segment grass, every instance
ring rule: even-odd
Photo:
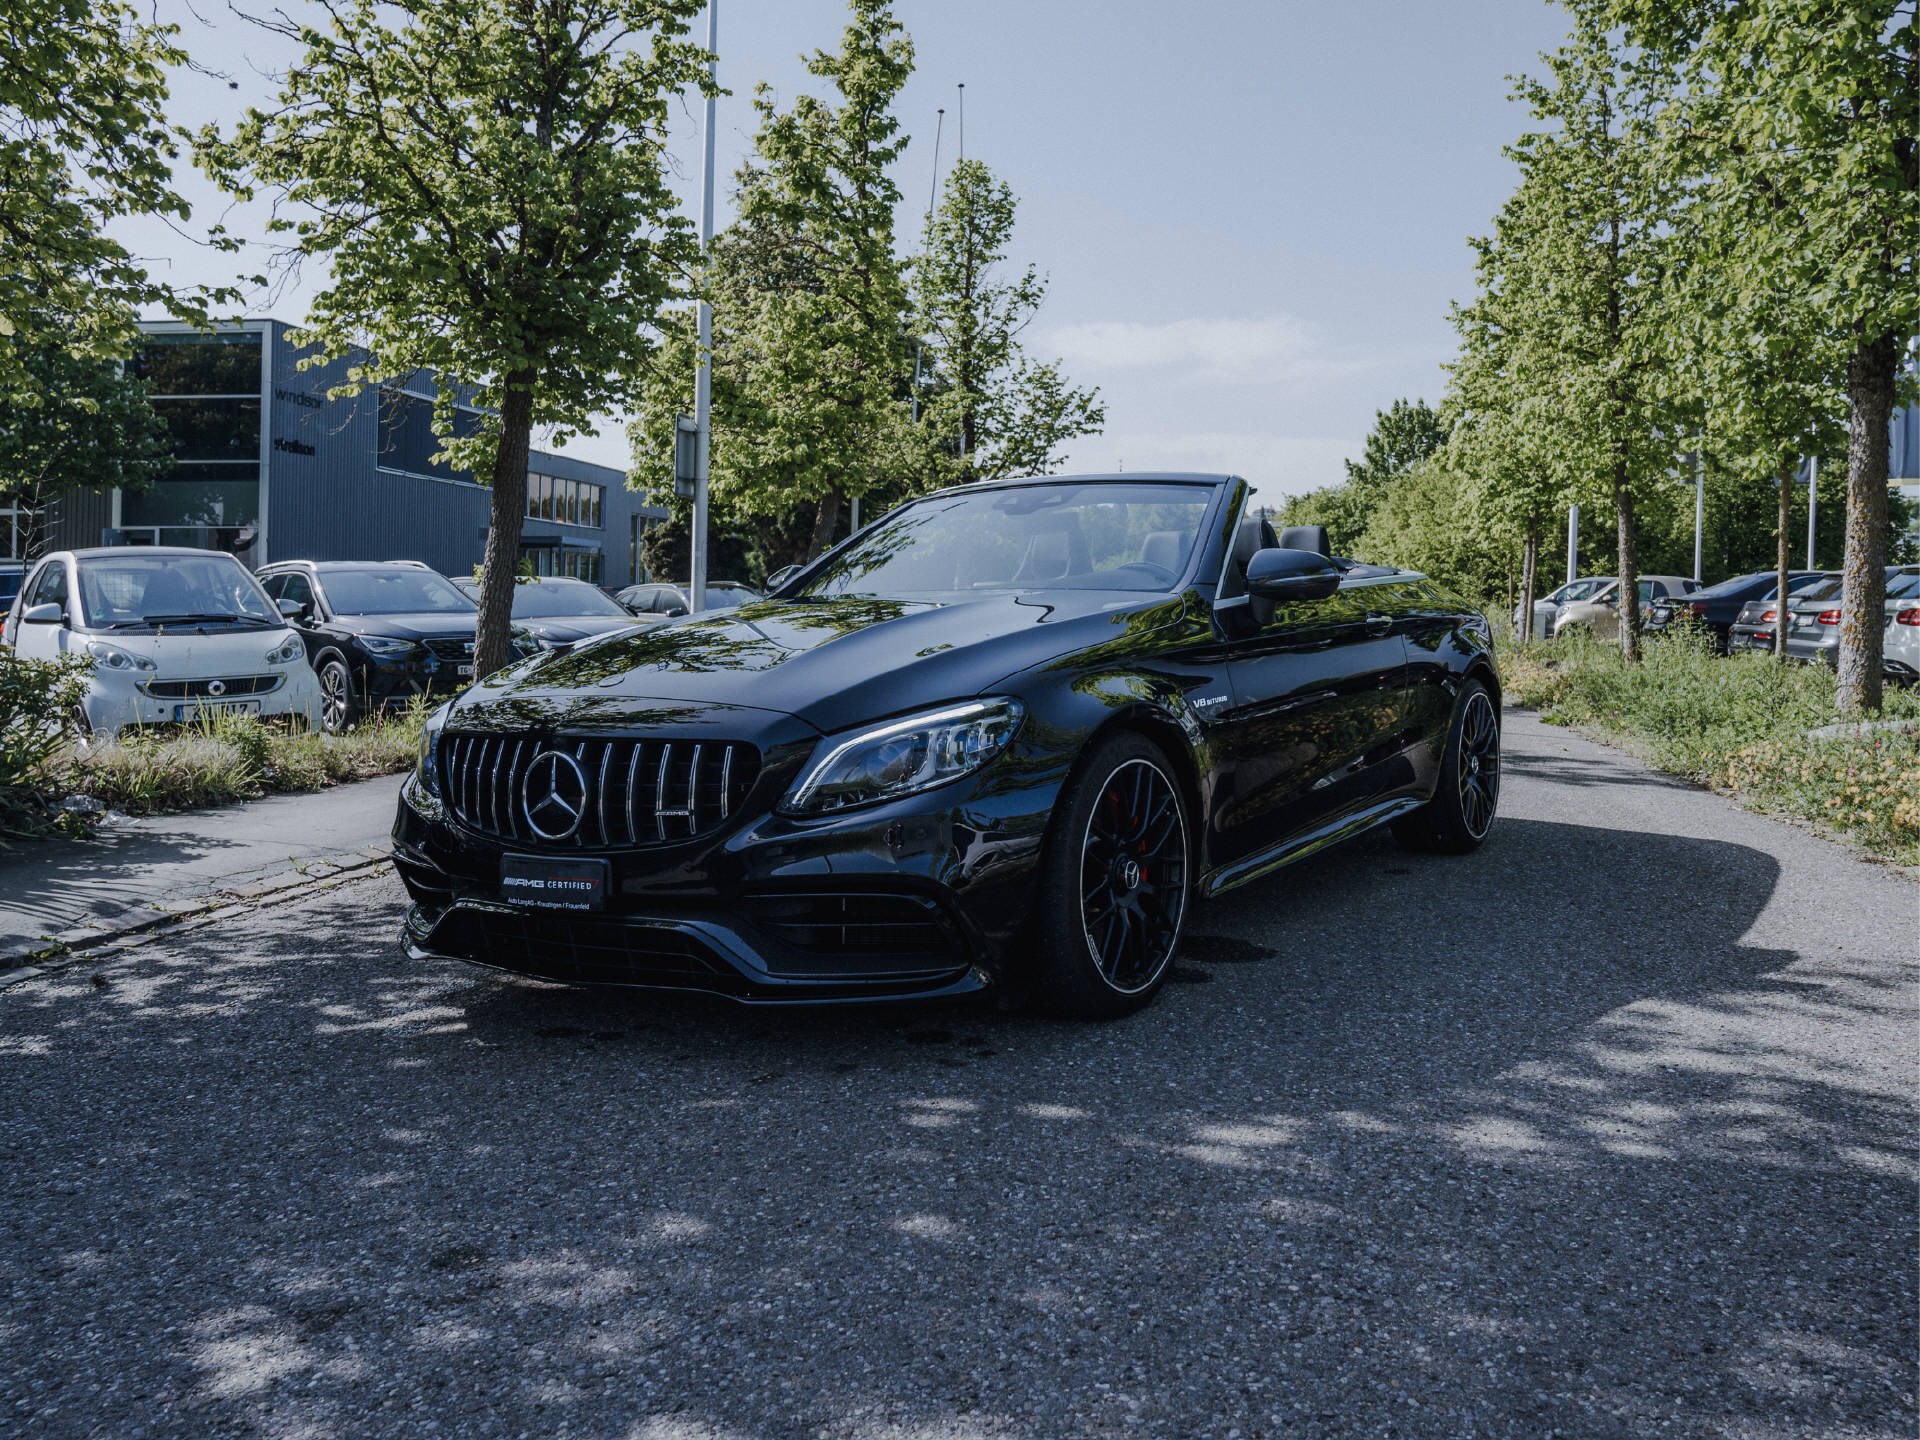
[[[274,794],[316,791],[336,784],[405,770],[415,763],[426,706],[417,704],[337,736],[279,728],[246,716],[214,716],[179,731],[134,731],[115,739],[76,746],[58,772],[58,789],[68,796],[85,796],[113,809],[143,815],[225,804]]]
[[[1502,676],[1508,700],[1537,709],[1548,722],[1573,726],[1637,752],[1655,766],[1733,796],[1752,809],[1797,817],[1898,864],[1920,864],[1920,729],[1852,731],[1839,738],[1812,739],[1808,732],[1836,723],[1833,673],[1824,666],[1785,664],[1762,655],[1718,656],[1697,631],[1646,637],[1641,663],[1628,666],[1615,646],[1577,637],[1552,644],[1502,645]],[[1920,692],[1889,689],[1881,719],[1920,721]]]

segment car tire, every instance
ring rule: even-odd
[[[1035,924],[1037,996],[1050,1011],[1080,1019],[1114,1019],[1144,1005],[1163,985],[1170,971],[1193,890],[1195,859],[1187,800],[1163,751],[1142,736],[1124,732],[1100,741],[1082,760],[1060,794],[1045,854]]]
[[[1479,847],[1490,831],[1496,815],[1500,778],[1500,713],[1491,691],[1482,681],[1469,677],[1458,692],[1448,729],[1434,797],[1422,807],[1392,822],[1392,836],[1406,849],[1426,853],[1465,854]]]
[[[362,712],[355,696],[349,667],[339,655],[328,654],[320,663],[317,672],[321,694],[321,728],[327,734],[340,734],[359,722]]]

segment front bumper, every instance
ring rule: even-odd
[[[229,708],[264,719],[292,719],[313,730],[320,726],[321,700],[317,678],[304,661],[254,675],[227,675],[191,679],[157,678],[149,672],[94,671],[81,706],[88,726],[97,735],[113,735],[127,728],[170,725],[191,721],[197,711]],[[223,692],[217,696],[208,693],[208,680],[218,678]],[[270,683],[270,688],[254,691],[249,686]]]
[[[413,901],[403,939],[414,958],[445,957],[561,983],[698,991],[748,1003],[792,1004],[930,998],[974,993],[1003,981],[1024,925],[1056,787],[1008,792],[974,778],[909,799],[836,817],[796,821],[769,812],[791,775],[771,770],[756,788],[741,822],[693,841],[595,852],[610,868],[605,910],[586,912],[509,904],[500,891],[501,856],[529,851],[465,829],[414,777],[402,790],[394,832],[394,864]]]

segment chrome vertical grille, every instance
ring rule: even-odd
[[[497,839],[541,848],[598,849],[644,846],[689,840],[716,829],[740,807],[758,775],[758,756],[752,745],[730,742],[584,737],[552,737],[445,734],[439,739],[439,770],[443,794],[456,819],[464,826]],[[572,765],[561,765],[563,807],[539,807],[555,771],[552,752]],[[530,815],[528,787],[532,777],[540,792]],[[564,823],[578,810],[569,830]]]

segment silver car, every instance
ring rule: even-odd
[[[1790,658],[1836,666],[1843,618],[1843,577],[1836,576],[1791,598],[1786,615],[1787,627],[1785,649]],[[1916,668],[1911,658],[1913,645],[1900,632],[1920,630],[1920,614],[1903,625],[1899,617],[1920,607],[1920,566],[1889,567],[1886,572],[1886,649],[1885,672],[1892,678],[1909,678]]]
[[[1883,653],[1883,669],[1887,678],[1906,684],[1920,683],[1920,567],[1905,567],[1889,581]]]
[[[1553,624],[1553,634],[1556,639],[1582,630],[1601,639],[1617,638],[1619,633],[1619,583],[1614,579],[1590,597],[1563,605]],[[1643,629],[1652,604],[1656,601],[1679,597],[1701,588],[1699,582],[1679,576],[1653,575],[1639,577],[1638,588]]]
[[[1547,595],[1534,601],[1532,639],[1544,640],[1551,637],[1555,620],[1564,605],[1589,599],[1614,582],[1614,577],[1583,577],[1565,583]],[[1521,607],[1516,605],[1513,617],[1514,630],[1517,635],[1521,629]]]

